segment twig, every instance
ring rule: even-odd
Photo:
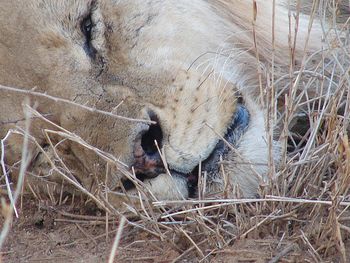
[[[157,206],[180,205],[196,205],[200,204],[219,203],[222,205],[243,204],[248,203],[271,202],[284,202],[295,203],[310,204],[333,205],[332,201],[321,200],[303,199],[296,198],[282,197],[270,195],[266,195],[266,198],[254,199],[217,199],[195,200],[185,200],[163,201],[159,201],[153,202],[153,206]],[[341,201],[343,202],[339,202],[339,206],[349,206],[350,202]]]
[[[97,216],[81,215],[72,214],[67,212],[61,211],[57,211],[57,213],[65,217],[67,217],[75,219],[90,220],[102,221],[106,218],[102,216],[101,217]],[[114,218],[112,218],[108,221],[110,221]]]
[[[94,220],[81,220],[67,219],[58,218],[54,219],[54,222],[71,223],[78,224],[84,224],[99,225],[103,225],[107,222],[100,220],[102,221]],[[111,225],[114,222],[110,222]]]
[[[58,102],[67,104],[78,107],[93,113],[97,113],[109,116],[115,118],[133,122],[141,122],[151,124],[156,124],[156,122],[148,120],[142,119],[135,119],[117,115],[110,112],[105,111],[96,109],[97,108],[88,107],[88,106],[76,103],[70,100],[65,99],[56,97],[43,93],[37,92],[30,90],[26,90],[18,88],[11,87],[0,85],[0,90],[5,90],[11,92],[19,93],[32,96],[39,97],[54,101],[54,102]]]
[[[125,223],[126,223],[126,218],[122,216],[119,225],[118,230],[116,234],[115,238],[111,251],[109,258],[108,263],[113,263],[119,244],[121,238]]]
[[[297,245],[296,244],[292,244],[290,245],[285,248],[270,260],[268,263],[276,263],[280,262],[280,260],[288,254],[296,249]]]
[[[21,193],[23,184],[24,182],[25,172],[30,159],[30,154],[28,153],[29,133],[30,121],[30,117],[31,117],[29,112],[24,110],[25,118],[25,127],[24,138],[22,148],[22,153],[21,164],[17,183],[15,192],[9,210],[6,207],[4,199],[1,200],[2,204],[2,209],[6,211],[4,225],[0,234],[0,252],[2,249],[2,247],[9,232],[12,219],[13,211],[18,218],[18,214],[15,207],[16,202]],[[1,162],[4,169],[5,166],[3,160],[4,149],[2,147]],[[5,178],[7,178],[6,171],[5,169],[4,172]],[[11,198],[11,188],[8,196]],[[3,147],[3,139],[1,143]],[[27,100],[26,103],[30,103]]]
[[[86,232],[79,224],[75,224],[78,229],[88,238],[96,245],[98,244],[96,240],[90,235],[87,233]]]
[[[13,131],[14,130],[9,130],[6,135],[1,141],[1,165],[3,174],[5,178],[5,182],[9,199],[10,199],[11,206],[13,207],[15,215],[18,219],[18,213],[15,204],[11,187],[9,180],[8,175],[5,164],[5,148],[4,143],[12,133]]]
[[[175,263],[180,261],[179,260],[187,255],[197,247],[193,245],[193,246],[190,247],[190,248],[185,251],[179,256],[173,260],[172,259],[171,263]],[[206,240],[207,239],[203,240],[196,245],[199,246],[205,243],[206,242],[208,241]]]
[[[251,228],[241,235],[240,234],[240,238],[246,238],[247,235],[251,232],[256,229],[263,224],[268,220],[270,219],[277,214],[281,213],[280,212],[280,210],[276,211],[275,211],[262,220],[257,224]]]
[[[192,244],[196,249],[201,257],[202,258],[206,257],[205,256],[201,250],[191,237],[187,234],[189,233],[186,233],[186,231],[182,229],[180,229],[180,230]]]
[[[300,229],[302,239],[306,245],[310,248],[311,251],[310,252],[311,256],[317,261],[315,262],[320,262],[322,261],[320,256],[316,250],[312,245],[309,240],[306,236],[304,232],[301,230]]]

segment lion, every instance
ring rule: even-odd
[[[274,135],[273,120],[268,119],[267,110],[259,95],[268,80],[262,77],[265,63],[273,62],[282,67],[289,65],[285,55],[290,53],[290,40],[294,41],[294,59],[298,64],[306,52],[315,52],[322,49],[322,27],[316,19],[311,23],[308,15],[300,14],[297,21],[288,16],[288,1],[278,0],[274,8],[272,1],[210,0],[167,0],[163,1],[143,0],[70,0],[66,1],[46,0],[13,1],[1,0],[0,11],[0,109],[0,136],[5,142],[3,150],[6,172],[14,177],[20,166],[22,148],[26,119],[23,112],[31,111],[30,124],[29,163],[27,169],[27,182],[31,183],[30,177],[36,180],[31,186],[46,185],[48,181],[61,183],[68,180],[60,177],[59,167],[54,169],[55,161],[47,161],[49,155],[70,172],[67,176],[76,184],[95,194],[102,181],[107,190],[118,199],[119,193],[136,194],[139,184],[160,200],[184,199],[199,196],[198,184],[204,182],[206,195],[225,192],[227,196],[256,197],[260,185],[272,177],[281,157],[281,148]],[[113,164],[106,162],[106,155],[115,157]],[[61,136],[64,130],[73,136],[67,139]],[[91,147],[84,147],[76,137]]]

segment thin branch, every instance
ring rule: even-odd
[[[18,88],[11,87],[0,85],[0,90],[5,90],[11,92],[19,93],[31,96],[39,97],[43,98],[59,103],[63,103],[78,107],[90,112],[95,113],[97,113],[109,116],[115,118],[127,121],[136,122],[141,122],[149,124],[156,124],[156,122],[148,120],[142,119],[135,119],[117,115],[110,112],[105,111],[79,104],[67,99],[60,98],[49,95],[44,93],[32,91],[33,90],[26,90]]]

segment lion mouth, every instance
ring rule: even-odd
[[[238,105],[232,121],[224,137],[220,139],[213,151],[206,160],[201,163],[201,171],[206,172],[210,174],[215,174],[219,173],[220,167],[220,159],[225,160],[225,158],[238,145],[241,137],[247,129],[249,124],[250,116],[248,110],[242,105]],[[195,194],[197,187],[198,183],[199,171],[199,164],[190,174],[186,175],[190,196]]]
[[[220,159],[226,160],[225,158],[238,144],[241,137],[248,128],[250,117],[248,110],[241,104],[239,104],[232,119],[231,124],[228,128],[226,134],[220,139],[212,152],[207,159],[206,159],[189,173],[185,174],[174,170],[169,170],[170,174],[182,177],[187,181],[190,196],[194,196],[197,188],[199,173],[199,168],[201,164],[201,172],[205,171],[211,174],[214,173],[218,173],[220,168]],[[136,161],[133,170],[137,179],[143,181],[148,178],[153,178],[160,174],[167,172],[162,162],[158,152],[153,149],[151,154],[144,154],[137,150],[135,152],[135,157]],[[129,180],[122,181],[125,190],[129,190],[134,188],[134,184]],[[158,133],[159,139],[162,135]],[[140,139],[140,147],[142,143]]]

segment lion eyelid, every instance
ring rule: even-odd
[[[94,42],[102,42],[98,40],[98,36],[102,36],[105,34],[100,34],[101,27],[98,25],[101,23],[100,19],[96,13],[98,13],[99,8],[98,7],[97,1],[91,1],[91,2],[87,11],[84,15],[81,16],[80,23],[80,29],[85,39],[84,43],[83,44],[83,48],[85,52],[88,56],[94,60],[96,59],[98,51],[98,47],[96,47]]]

